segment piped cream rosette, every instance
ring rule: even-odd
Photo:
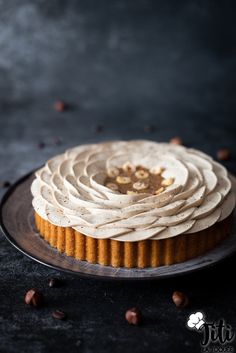
[[[45,166],[36,172],[36,179],[32,182],[33,206],[36,212],[44,219],[57,226],[66,227],[71,227],[83,234],[96,238],[103,239],[111,238],[120,241],[138,241],[146,239],[162,239],[176,236],[183,233],[195,233],[207,228],[229,216],[235,207],[235,197],[226,169],[207,155],[196,150],[169,144],[138,140],[129,142],[119,141],[98,144],[84,145],[68,150],[63,154],[57,156],[48,161]],[[150,170],[154,168],[164,168],[163,178],[173,178],[174,182],[158,195],[152,195],[147,193],[129,194],[123,194],[109,188],[104,185],[108,170],[112,168],[119,168],[127,162],[136,165],[140,165]]]

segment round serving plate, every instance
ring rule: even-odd
[[[96,264],[91,264],[85,261],[80,261],[60,253],[49,245],[41,238],[34,225],[34,213],[32,205],[32,196],[30,191],[30,187],[34,177],[34,172],[31,172],[17,181],[6,193],[3,198],[0,207],[0,220],[2,231],[9,242],[16,248],[24,254],[36,261],[51,268],[83,276],[90,277],[107,279],[132,280],[143,280],[158,279],[182,275],[211,266],[231,255],[236,251],[236,219],[234,211],[234,222],[232,234],[214,249],[200,256],[182,263],[154,268],[136,269],[114,268],[110,266],[103,266]]]

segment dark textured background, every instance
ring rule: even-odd
[[[214,156],[219,147],[231,148],[232,158],[226,165],[231,172],[236,172],[235,120],[236,106],[236,40],[235,1],[200,1],[102,0],[98,1],[42,0],[1,0],[0,8],[0,184],[6,180],[14,181],[52,156],[70,146],[93,141],[121,138],[125,139],[142,138],[165,141],[176,135],[180,135],[188,146],[199,148]],[[223,317],[236,329],[235,311],[236,307],[235,271],[236,261],[235,257],[209,270],[181,278],[149,283],[124,283],[102,282],[60,274],[31,261],[12,248],[1,234],[0,244],[0,353],[81,352],[200,352],[200,335],[187,329],[185,325],[188,314],[196,310],[203,310],[209,319],[216,320]],[[46,305],[42,310],[34,310],[25,306],[23,300],[24,292],[33,286],[45,291]],[[129,327],[124,319],[125,309],[137,305],[142,309],[145,319],[142,327]],[[171,301],[172,290],[184,290],[191,297],[192,305],[184,310],[177,310]],[[52,289],[47,288],[47,278],[54,275],[64,278],[65,283],[62,288]],[[66,322],[55,321],[50,315],[55,308],[61,308],[69,314]],[[53,105],[59,98],[69,103],[71,109],[62,113],[54,112]],[[145,132],[147,126],[156,127],[153,132]],[[102,125],[101,133],[96,133],[96,125]],[[54,144],[57,137],[63,141],[61,145]],[[45,142],[45,148],[38,149],[39,142]]]

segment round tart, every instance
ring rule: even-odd
[[[31,187],[36,226],[42,237],[53,247],[69,256],[95,263],[117,267],[153,267],[181,262],[199,255],[214,247],[230,233],[231,215],[235,206],[235,193],[226,169],[207,155],[197,150],[175,145],[141,140],[134,141],[118,141],[96,144],[84,145],[73,148],[51,159],[37,172]]]

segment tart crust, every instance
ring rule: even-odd
[[[183,234],[169,238],[157,240],[145,240],[134,242],[123,241],[123,242],[112,239],[97,239],[84,235],[70,227],[64,227],[56,226],[45,220],[35,212],[35,219],[36,227],[40,234],[49,244],[60,252],[80,260],[84,260],[90,263],[97,263],[101,265],[117,267],[134,268],[156,267],[164,265],[170,265],[175,263],[179,263],[198,256],[213,248],[229,234],[231,222],[231,216],[220,222],[215,224],[209,228],[199,232],[191,234]]]

